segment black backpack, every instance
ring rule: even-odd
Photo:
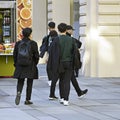
[[[17,64],[23,66],[27,66],[31,64],[32,62],[32,58],[31,45],[31,41],[30,40],[27,42],[23,41],[22,40],[18,46],[18,51],[17,60]]]

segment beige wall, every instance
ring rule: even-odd
[[[43,36],[47,34],[47,27],[48,21],[49,19],[55,21],[57,26],[60,22],[64,22],[69,24],[70,22],[70,0],[61,1],[51,0],[48,1],[49,2],[51,3],[52,2],[52,4],[49,5],[51,6],[47,6],[47,1],[47,0],[33,0],[33,39],[39,43],[37,44],[41,44],[41,40],[43,37]],[[47,17],[47,12],[49,12],[49,14]]]
[[[120,0],[108,0],[110,1],[104,0],[99,0],[99,6],[98,13],[99,11],[98,26],[99,24],[98,29],[100,35],[99,39],[98,58],[99,59],[98,64],[99,65],[98,68],[99,73],[98,76],[113,77],[120,77],[120,53],[119,55],[120,47],[119,48],[120,40]]]
[[[53,21],[55,21],[57,25],[62,22],[69,24],[70,24],[70,0],[53,0],[52,8],[53,12],[52,10],[52,15]]]
[[[80,27],[80,34],[83,35],[83,38],[82,38],[85,44],[84,43],[84,48],[85,54],[84,52],[83,62],[84,64],[82,69],[85,76],[98,77],[120,77],[120,56],[119,51],[120,31],[120,1],[116,0],[91,0],[93,1],[85,0],[80,0],[81,7],[80,8],[80,14],[82,15],[80,18],[80,23],[85,25],[84,27]]]
[[[40,47],[42,39],[45,34],[46,36],[47,24],[46,26],[47,21],[47,17],[46,12],[47,11],[46,6],[46,0],[33,0],[33,38],[39,45]]]

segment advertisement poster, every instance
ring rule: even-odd
[[[17,40],[21,40],[22,36],[21,31],[22,33],[22,29],[28,27],[32,27],[32,0],[17,0]]]

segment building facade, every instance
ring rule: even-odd
[[[93,1],[85,0],[79,0],[80,4],[80,12],[79,10],[80,16],[80,30],[81,40],[84,41],[84,52],[83,63],[84,61],[83,71],[86,76],[101,77],[120,77],[120,57],[119,53],[120,49],[119,50],[120,36],[120,0],[91,0]]]
[[[79,40],[83,43],[82,47],[80,51],[82,55],[83,66],[82,69],[82,74],[86,76],[95,77],[120,77],[120,55],[119,53],[120,49],[119,45],[120,41],[120,0],[60,0],[62,1],[56,0],[36,0],[34,1],[33,2],[33,38],[37,41],[40,46],[42,38],[47,32],[47,25],[49,21],[55,21],[57,26],[60,22],[64,22],[68,24],[71,24],[75,29],[75,33],[73,34],[77,37],[75,38],[79,37]]]

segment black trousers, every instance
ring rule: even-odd
[[[73,87],[74,87],[76,91],[78,96],[81,95],[81,90],[78,83],[76,78],[75,75],[74,71],[73,69],[72,74],[71,80]]]
[[[49,82],[50,81],[52,80],[52,73],[50,69],[48,67],[48,63],[46,66],[46,70]]]
[[[64,67],[64,72],[60,74],[59,88],[60,92],[60,98],[65,98],[63,99],[68,101],[69,100],[70,86],[70,82],[72,74],[72,62],[62,62],[62,63]]]
[[[55,92],[56,84],[59,78],[59,74],[57,73],[53,73],[53,75],[50,89],[50,95],[48,96],[53,97],[55,96]]]
[[[32,89],[33,83],[33,79],[31,79],[27,78],[27,82],[26,95],[26,100],[30,100],[31,99]],[[18,79],[17,86],[17,92],[23,93],[22,92],[24,84],[25,78],[21,79]]]
[[[79,73],[79,69],[76,68],[75,71],[74,75],[75,73],[75,77],[78,77]]]

